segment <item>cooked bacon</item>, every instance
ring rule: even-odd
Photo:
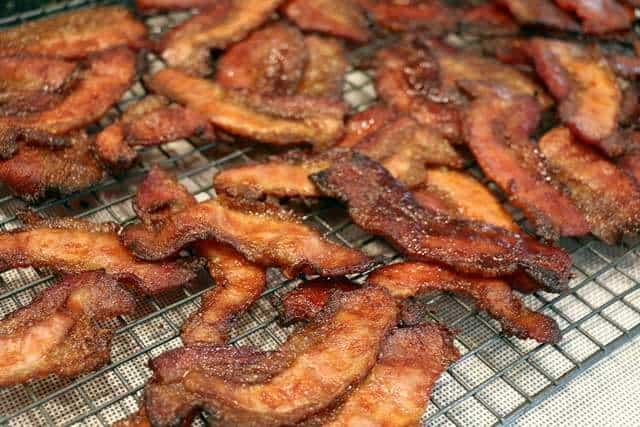
[[[462,10],[462,14],[460,18],[460,24],[462,31],[471,34],[485,36],[501,36],[517,34],[520,30],[518,23],[504,10],[498,5],[491,2],[485,4],[481,4],[471,7]]]
[[[626,78],[635,78],[640,76],[640,57],[636,56],[619,54],[609,54],[605,56],[609,65],[614,71],[616,74]]]
[[[302,320],[312,320],[326,305],[332,293],[338,290],[345,292],[349,292],[360,288],[360,286],[347,279],[318,279],[305,282],[295,289],[287,293],[283,299],[280,311],[280,317],[282,322],[287,324]]]
[[[0,320],[0,386],[4,387],[25,382],[30,379],[41,378],[51,374],[66,377],[76,376],[90,371],[108,362],[110,355],[110,344],[115,328],[101,327],[96,322],[131,313],[135,310],[135,301],[131,295],[117,285],[116,281],[101,272],[88,272],[76,275],[66,276],[45,290],[30,303]]]
[[[150,85],[153,90],[189,108],[206,116],[215,126],[237,135],[272,144],[287,144],[309,142],[320,148],[330,145],[343,134],[343,118],[345,112],[344,105],[340,102],[298,96],[284,97],[264,97],[257,94],[249,95],[223,88],[216,83],[195,77],[174,69],[164,69],[153,76]]]
[[[215,80],[224,87],[235,89],[245,89],[263,94],[290,95],[295,92],[301,80],[308,61],[308,50],[302,33],[296,28],[284,23],[275,23],[256,31],[242,41],[230,47],[218,60]]]
[[[303,74],[302,79],[296,90],[299,95],[318,97],[323,97],[333,99],[341,99],[343,80],[349,64],[348,63],[345,50],[342,44],[337,40],[330,38],[313,35],[305,36],[305,43],[309,53],[309,60]]]
[[[223,198],[203,202],[171,215],[157,229],[148,227],[143,224],[127,226],[121,236],[124,245],[140,258],[150,260],[159,260],[175,254],[185,245],[202,240],[213,239],[231,246],[251,261],[265,267],[280,267],[288,277],[292,277],[301,272],[326,276],[336,276],[365,271],[371,264],[371,260],[361,252],[338,245],[327,240],[312,228],[300,222],[298,218],[276,206],[245,200],[229,200]]]
[[[262,25],[276,10],[283,0],[220,0],[169,31],[160,42],[163,58],[170,66],[179,67],[200,74],[206,74],[210,71],[209,59],[210,61],[209,49],[214,48],[222,49],[245,38],[248,33]]]
[[[472,299],[479,309],[487,311],[489,315],[501,323],[504,333],[525,339],[533,339],[543,343],[557,343],[560,338],[560,332],[557,324],[552,318],[528,309],[523,303],[513,292],[507,283],[498,279],[487,279],[462,275],[451,271],[445,268],[430,264],[411,262],[406,262],[383,267],[371,273],[367,280],[369,286],[385,288],[394,298],[403,299],[422,294],[438,291],[448,291],[463,295]]]
[[[234,317],[249,307],[260,295],[266,284],[266,270],[248,261],[244,257],[229,246],[211,240],[197,243],[194,247],[197,254],[208,260],[208,268],[215,282],[215,289],[203,293],[201,301],[201,307],[187,319],[183,325],[181,337],[184,344],[202,343],[221,344],[227,342],[229,330],[233,323]],[[155,166],[149,173],[139,188],[133,203],[135,211],[145,224],[159,223],[167,216],[196,204],[195,198],[173,177]]]
[[[191,259],[154,263],[137,260],[120,243],[118,237],[119,226],[114,223],[105,223],[97,224],[71,218],[41,219],[32,214],[21,216],[21,219],[29,224],[21,228],[0,234],[0,270],[32,266],[38,268],[49,268],[55,271],[69,274],[102,269],[108,274],[139,289],[146,294],[157,294],[170,289],[178,288],[196,277],[196,270],[201,266],[201,262]]]
[[[62,196],[84,189],[102,180],[104,176],[104,171],[93,157],[87,135],[80,133],[70,138],[70,146],[54,150],[43,147],[32,146],[25,143],[21,143],[17,154],[9,159],[0,161],[0,182],[4,183],[15,195],[30,203],[40,200],[51,194]]]
[[[169,101],[160,96],[150,95],[128,107],[121,119],[104,128],[96,137],[94,145],[96,153],[101,160],[113,170],[122,170],[130,167],[138,155],[132,146],[153,146],[183,138],[194,136],[212,137],[213,129],[207,118],[195,112],[176,105],[168,105]]]
[[[566,10],[573,12],[582,20],[582,28],[586,34],[603,34],[616,31],[629,30],[634,19],[633,9],[621,4],[615,0],[555,0],[558,5]]]
[[[135,3],[137,11],[145,15],[159,13],[168,11],[172,11],[194,9],[203,9],[214,5],[221,0],[136,0]]]
[[[640,185],[640,152],[633,152],[625,155],[618,159],[617,164],[619,168],[620,168],[635,179],[637,184]]]
[[[41,135],[54,135],[43,139],[45,143],[60,144],[59,137],[75,129],[81,128],[99,119],[114,103],[118,101],[131,84],[135,75],[135,55],[126,48],[121,48],[107,51],[93,55],[89,60],[89,69],[85,71],[76,88],[63,100],[48,110],[17,116],[0,116],[0,157],[7,158],[16,152],[16,140],[21,136],[30,142],[35,138],[41,141]]]
[[[383,27],[396,31],[426,30],[432,33],[438,34],[455,29],[460,21],[461,11],[459,8],[455,8],[449,7],[440,0],[428,1],[412,0],[408,1],[386,0],[358,0],[361,5],[366,9],[377,24]]]
[[[537,72],[547,85],[549,89],[559,102],[559,114],[562,122],[572,130],[578,137],[586,142],[594,143],[612,135],[617,128],[622,99],[622,95],[613,71],[596,47],[586,47],[569,42],[537,38],[531,41],[531,50]]]
[[[548,182],[541,158],[529,136],[538,124],[540,115],[540,106],[532,97],[495,93],[494,96],[482,95],[470,105],[465,122],[467,143],[483,171],[492,180],[508,195],[511,202],[523,211],[538,235],[553,241],[560,236],[580,236],[588,233],[590,228],[584,217],[568,197]],[[476,89],[468,86],[471,91]]]
[[[554,177],[567,186],[573,200],[582,211],[592,228],[593,234],[608,243],[613,243],[626,233],[637,233],[640,229],[640,191],[636,183],[631,178],[589,147],[582,145],[574,140],[567,128],[557,128],[550,131],[540,140],[539,147],[550,167],[550,171]]]
[[[13,92],[53,92],[63,87],[69,80],[76,69],[77,65],[73,62],[57,59],[21,55],[17,56],[10,56],[0,57],[0,96]]]
[[[136,20],[128,10],[122,6],[88,8],[64,13],[51,17],[25,23],[15,27],[0,32],[0,56],[31,54],[35,55],[62,58],[81,58],[93,53],[116,47],[126,46],[133,47],[141,47],[144,43],[148,32],[144,24]]]
[[[61,102],[64,98],[63,93],[55,92],[27,91],[19,91],[15,92],[10,92],[0,93],[0,117],[5,116],[24,115],[22,114],[37,112],[50,109]]]
[[[350,148],[358,144],[368,136],[374,133],[383,127],[390,121],[396,118],[397,114],[390,108],[381,104],[377,104],[355,114],[347,121],[345,135],[338,144],[339,147]]]
[[[316,31],[362,43],[369,41],[371,36],[365,15],[357,0],[288,0],[281,10],[284,15],[302,29],[308,31]]]
[[[332,406],[354,386],[364,379],[376,362],[380,350],[389,331],[395,324],[397,313],[396,305],[386,292],[372,288],[333,295],[324,310],[304,329],[291,337],[285,345],[280,357],[288,360],[287,366],[271,374],[271,378],[250,383],[235,381],[217,373],[215,369],[191,369],[184,374],[181,382],[185,389],[195,396],[196,403],[220,418],[224,425],[258,425],[262,426],[291,425]],[[152,422],[176,419],[165,416],[159,419],[154,417],[155,404],[152,393],[145,393],[146,407]]]
[[[580,26],[573,17],[555,5],[552,0],[498,0],[499,4],[507,8],[519,23],[526,25],[541,26],[556,29],[575,32],[580,31]]]
[[[409,191],[397,181],[378,163],[362,155],[355,153],[335,162],[327,170],[311,175],[311,179],[323,195],[336,198],[348,205],[349,213],[354,222],[365,230],[385,238],[407,256],[420,261],[433,261],[445,264],[460,272],[479,274],[491,277],[513,273],[516,269],[521,268],[536,281],[551,289],[560,289],[566,286],[571,265],[570,257],[562,250],[541,245],[534,240],[488,224],[471,221],[460,220],[422,209]]]

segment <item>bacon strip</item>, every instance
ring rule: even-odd
[[[123,48],[108,51],[94,55],[89,60],[89,69],[85,71],[84,76],[70,95],[49,110],[18,116],[0,116],[0,156],[5,159],[15,153],[17,137],[23,136],[28,140],[37,135],[53,135],[54,141],[50,141],[50,137],[45,138],[47,142],[59,143],[57,136],[63,135],[75,129],[81,128],[97,120],[121,97],[131,84],[135,75],[135,55],[127,49]]]
[[[135,259],[118,240],[119,225],[112,223],[96,224],[71,218],[41,219],[33,215],[22,215],[20,219],[31,224],[19,229],[0,234],[0,270],[23,267],[49,268],[62,273],[77,273],[94,270],[104,269],[106,273],[120,280],[131,284],[146,294],[156,294],[179,287],[196,277],[196,269],[202,265],[196,260],[167,261],[156,263],[144,262]]]
[[[137,11],[146,15],[160,13],[168,11],[172,11],[194,9],[203,9],[214,5],[220,1],[218,0],[136,0],[135,3]]]
[[[343,79],[349,65],[348,63],[345,50],[342,44],[337,40],[326,37],[322,37],[313,35],[305,36],[305,43],[309,53],[309,60],[303,74],[302,79],[296,91],[299,95],[330,98],[331,99],[341,99]]]
[[[318,279],[309,281],[302,284],[295,289],[287,293],[284,298],[280,310],[280,318],[283,324],[287,324],[303,320],[312,320],[326,305],[332,293],[337,290],[345,292],[353,291],[361,287],[347,279],[333,278],[328,280],[324,279]]]
[[[457,8],[453,8],[449,7],[439,0],[424,2],[421,1],[399,2],[392,0],[358,0],[361,5],[366,9],[377,24],[383,27],[396,31],[428,30],[429,32],[438,34],[455,29],[460,19],[461,11]]]
[[[584,47],[574,43],[537,38],[531,41],[530,48],[537,72],[547,85],[549,89],[559,102],[559,114],[562,121],[568,127],[580,138],[586,142],[595,143],[612,135],[617,129],[619,113],[621,109],[622,95],[613,71],[604,58],[595,48]]]
[[[281,9],[282,13],[299,27],[304,30],[311,31],[316,31],[362,43],[369,41],[371,37],[366,17],[357,0],[289,0]]]
[[[472,103],[465,118],[466,141],[484,173],[491,179],[508,195],[511,202],[522,210],[535,229],[537,234],[553,241],[559,236],[577,236],[587,234],[590,228],[582,214],[566,196],[547,181],[546,172],[541,166],[543,162],[529,136],[539,122],[540,108],[537,102],[528,97],[497,93],[493,96],[481,96]]]
[[[301,79],[308,60],[308,52],[304,37],[298,29],[284,23],[274,23],[254,32],[244,40],[230,47],[220,58],[217,64],[215,80],[224,87],[235,89],[245,89],[263,94],[290,95],[296,91]]]
[[[153,90],[206,116],[214,125],[237,135],[272,144],[287,144],[309,142],[318,148],[330,145],[342,135],[344,108],[343,103],[302,97],[264,97],[257,95],[247,95],[223,88],[216,83],[194,77],[174,69],[164,69],[154,75],[150,83]]]
[[[207,74],[209,70],[209,49],[214,48],[222,49],[245,38],[248,33],[262,25],[276,10],[283,0],[222,0],[185,21],[168,32],[160,42],[163,58],[170,66],[183,68],[201,74]]]
[[[137,153],[132,146],[151,146],[193,136],[202,136],[210,139],[213,134],[213,129],[207,118],[195,112],[176,105],[169,105],[168,100],[160,96],[150,95],[128,107],[121,119],[108,126],[97,135],[94,144],[95,151],[101,161],[114,170],[121,170],[129,168],[137,157]]]
[[[561,250],[541,245],[533,240],[484,223],[459,220],[422,209],[412,195],[377,162],[358,154],[353,154],[336,162],[327,170],[311,175],[311,179],[323,195],[336,198],[348,205],[349,213],[354,222],[365,230],[385,238],[407,256],[420,261],[434,261],[447,265],[460,272],[478,274],[491,277],[513,273],[520,267],[535,280],[550,289],[563,289],[568,280],[571,263],[569,256]]]
[[[577,143],[566,128],[557,128],[550,131],[540,140],[539,147],[550,166],[550,170],[554,177],[567,186],[573,200],[582,211],[592,228],[593,234],[608,243],[613,243],[626,233],[637,233],[640,229],[640,191],[637,184],[628,176],[589,147]]]
[[[557,343],[560,338],[560,332],[557,324],[552,318],[528,309],[523,303],[513,292],[507,283],[502,280],[481,278],[457,274],[443,267],[422,263],[407,262],[383,267],[371,273],[367,280],[368,286],[381,287],[387,290],[394,298],[404,299],[418,295],[438,291],[448,291],[463,295],[471,298],[479,309],[487,311],[489,315],[501,322],[504,333],[525,339],[534,339],[542,343]]]
[[[248,308],[261,294],[266,284],[266,270],[248,261],[240,254],[228,246],[210,240],[197,243],[194,248],[197,254],[208,260],[208,268],[215,282],[215,289],[203,293],[201,301],[201,307],[187,319],[182,328],[181,338],[185,345],[196,343],[221,344],[227,342],[229,330],[233,323],[234,317]],[[155,166],[149,173],[139,188],[134,201],[134,210],[146,225],[160,222],[170,214],[178,212],[196,204],[195,198],[168,173]]]
[[[62,88],[68,81],[76,69],[76,64],[64,60],[21,55],[19,56],[10,56],[0,57],[0,97],[4,97],[7,93],[24,92],[53,92]]]
[[[0,182],[4,183],[15,195],[30,203],[40,200],[51,194],[62,196],[84,189],[101,181],[104,176],[104,171],[93,157],[87,135],[84,132],[71,137],[70,146],[55,150],[42,147],[37,147],[22,143],[16,155],[9,159],[0,161]]]
[[[562,30],[576,32],[580,30],[580,26],[573,17],[565,12],[554,4],[553,0],[499,0],[498,3],[507,8],[519,23],[529,25],[542,26]]]
[[[555,0],[558,5],[563,8],[578,15],[582,21],[582,27],[585,33],[592,34],[603,34],[616,31],[626,30],[630,29],[634,18],[633,9],[615,0]]]
[[[398,115],[390,108],[380,104],[376,104],[366,109],[351,116],[347,122],[345,134],[341,141],[338,143],[338,147],[351,148],[379,130],[389,122],[395,119]]]
[[[30,303],[0,320],[0,387],[23,383],[30,379],[41,378],[51,374],[66,377],[73,377],[90,371],[108,362],[110,355],[110,344],[115,328],[100,327],[96,321],[112,319],[119,315],[131,314],[135,308],[135,301],[131,295],[117,285],[116,281],[101,272],[88,272],[71,276],[66,276],[45,290]]]
[[[32,54],[42,56],[62,58],[82,58],[94,53],[116,47],[128,46],[133,48],[140,47],[144,44],[147,34],[147,30],[143,23],[137,21],[127,9],[117,6],[87,8],[64,13],[47,18],[28,22],[0,32],[0,56]]]

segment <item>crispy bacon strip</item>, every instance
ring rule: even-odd
[[[587,234],[590,228],[583,215],[566,196],[547,181],[546,172],[542,167],[543,162],[529,136],[539,122],[540,108],[538,103],[528,96],[513,96],[498,92],[493,95],[482,95],[471,104],[465,122],[467,143],[483,171],[491,179],[508,195],[511,202],[522,210],[535,229],[537,234],[553,241],[559,236],[577,236]],[[467,86],[472,92],[477,88]]]
[[[146,15],[159,13],[168,11],[172,11],[194,9],[202,9],[213,6],[220,0],[136,0],[135,3],[137,11]]]
[[[622,99],[621,92],[612,69],[597,49],[593,47],[584,47],[574,43],[537,38],[531,41],[530,50],[538,73],[549,89],[559,102],[559,112],[562,122],[567,126],[580,138],[586,142],[594,143],[612,135],[617,128]]]
[[[221,0],[170,30],[164,37],[160,43],[163,58],[170,66],[183,68],[201,74],[207,74],[209,70],[209,49],[214,48],[222,49],[243,39],[249,32],[262,25],[276,10],[283,0]]]
[[[65,377],[73,377],[90,371],[108,362],[110,355],[110,344],[115,328],[101,327],[96,322],[111,319],[119,315],[131,314],[135,308],[135,301],[131,294],[119,287],[115,280],[101,272],[89,272],[64,277],[45,290],[30,303],[0,320],[0,388],[53,374]]]
[[[309,53],[309,60],[296,91],[300,95],[319,97],[323,97],[333,99],[341,99],[344,76],[348,67],[348,63],[345,50],[342,44],[337,40],[330,38],[313,35],[305,36],[305,43]]]
[[[284,23],[275,23],[256,31],[242,41],[232,46],[222,55],[217,64],[215,80],[224,87],[236,89],[246,89],[265,94],[272,94],[289,95],[295,92],[300,82],[308,60],[308,52],[303,35],[297,28]]]
[[[179,287],[196,277],[196,270],[202,263],[192,259],[154,263],[136,260],[120,243],[117,236],[119,225],[112,223],[96,224],[71,218],[41,219],[33,215],[22,215],[21,220],[30,224],[21,228],[0,234],[0,270],[31,266],[39,268],[47,268],[64,273],[78,273],[86,271],[103,269],[108,274],[139,289],[146,294],[156,294]]]
[[[616,74],[625,78],[635,78],[640,76],[640,57],[636,56],[620,54],[609,54],[605,56],[609,65],[614,71]]]
[[[58,59],[47,58],[19,55],[21,56],[10,56],[0,57],[0,97],[4,97],[7,93],[24,92],[53,92],[63,87],[68,81],[76,69],[77,65],[72,62]]]
[[[121,97],[131,84],[135,75],[135,57],[133,53],[125,48],[108,51],[94,55],[89,60],[89,67],[75,89],[61,102],[48,110],[19,116],[0,116],[0,157],[6,158],[14,154],[16,148],[16,139],[21,136],[29,140],[34,136],[42,134],[54,136],[52,142],[50,137],[45,138],[47,142],[59,143],[57,136],[65,134],[75,129],[81,128],[97,120]]]
[[[47,18],[28,22],[16,27],[0,32],[0,56],[29,54],[61,58],[83,58],[90,54],[115,47],[127,46],[132,47],[139,47],[143,45],[147,35],[147,30],[143,23],[137,21],[127,9],[117,6],[87,8],[64,13]]]
[[[520,24],[540,26],[557,29],[576,32],[580,30],[580,26],[573,17],[565,12],[554,4],[553,0],[497,0],[499,4],[507,8]]]
[[[566,10],[576,13],[582,21],[582,27],[584,31],[589,34],[602,34],[630,29],[634,18],[633,9],[615,0],[554,0],[558,5]]]
[[[620,158],[617,162],[618,167],[634,178],[640,186],[640,153],[635,152],[627,154]]]
[[[569,256],[560,249],[542,246],[534,240],[485,223],[459,220],[421,208],[408,190],[397,181],[378,163],[359,154],[353,154],[336,162],[327,170],[311,175],[311,179],[323,195],[339,199],[348,205],[349,213],[354,222],[365,230],[385,238],[407,256],[416,260],[441,263],[461,272],[478,274],[491,277],[513,273],[517,268],[522,268],[536,281],[551,289],[561,289],[567,285],[571,263]]]
[[[557,128],[550,131],[540,140],[539,147],[550,166],[550,170],[554,177],[567,186],[573,200],[582,211],[592,228],[593,234],[608,243],[613,243],[626,233],[637,233],[640,229],[640,191],[636,183],[613,164],[588,147],[577,143],[566,128]]]
[[[248,261],[240,254],[228,246],[210,240],[197,243],[194,247],[198,255],[208,260],[208,268],[215,282],[215,289],[203,293],[200,308],[187,319],[183,326],[181,337],[184,344],[202,343],[221,344],[227,342],[229,330],[233,323],[234,317],[248,308],[260,295],[266,284],[266,270]],[[134,209],[145,224],[159,223],[167,216],[196,204],[195,198],[168,173],[156,167],[151,170],[139,188],[134,201]]]
[[[472,299],[479,309],[487,311],[491,316],[501,322],[504,333],[525,339],[533,339],[543,343],[557,343],[560,338],[560,332],[557,324],[552,318],[528,309],[514,293],[506,282],[496,279],[487,279],[457,274],[443,267],[422,263],[406,262],[383,267],[371,273],[367,280],[369,286],[385,288],[394,298],[402,299],[436,291],[448,291],[463,295]]]
[[[303,97],[265,97],[258,95],[247,95],[231,90],[225,89],[216,83],[195,77],[174,69],[164,69],[154,75],[150,83],[153,90],[208,117],[213,124],[233,134],[272,144],[287,144],[309,142],[318,147],[329,146],[343,134],[343,117],[345,112],[343,103]]]
[[[416,1],[400,2],[393,0],[358,0],[361,5],[366,9],[377,24],[383,27],[396,31],[427,30],[433,33],[440,33],[455,29],[460,20],[461,10],[457,8],[453,8],[449,7],[439,0],[431,1]]]
[[[9,159],[0,161],[0,182],[4,183],[15,195],[30,203],[40,200],[51,194],[63,196],[81,190],[101,181],[104,176],[104,171],[93,157],[87,135],[83,133],[72,136],[70,146],[55,150],[22,143],[16,155]]]
[[[333,278],[328,280],[324,279],[318,279],[303,283],[300,286],[286,294],[282,302],[280,317],[283,323],[287,324],[302,320],[312,320],[326,305],[332,293],[338,290],[345,292],[349,292],[360,288],[360,286],[347,279]]]
[[[513,18],[510,14],[497,4],[490,2],[463,9],[460,19],[460,25],[463,31],[471,34],[483,36],[504,36],[517,34],[520,30],[518,23]]]
[[[212,137],[213,129],[207,118],[195,112],[176,105],[170,105],[167,99],[160,96],[150,95],[128,107],[121,119],[108,126],[97,135],[94,144],[95,152],[102,161],[113,170],[121,170],[129,168],[137,157],[137,153],[132,146],[153,146],[183,138],[194,136]]]
[[[378,131],[390,121],[395,119],[398,115],[390,108],[380,104],[376,104],[366,109],[351,116],[347,122],[345,134],[341,141],[338,144],[339,147],[350,148],[356,145],[372,134]]]
[[[357,0],[288,0],[281,9],[282,13],[299,27],[304,30],[311,31],[316,31],[362,43],[369,41],[371,36],[365,15]]]

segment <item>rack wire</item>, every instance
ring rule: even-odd
[[[523,297],[528,305],[555,318],[563,331],[563,339],[558,345],[542,345],[501,335],[498,323],[477,310],[465,299],[444,293],[428,296],[429,317],[461,330],[455,342],[463,356],[439,380],[423,419],[425,425],[483,426],[514,423],[523,413],[537,405],[596,363],[640,333],[640,239],[627,239],[619,246],[608,246],[592,238],[562,240],[560,244],[572,254],[574,276],[568,293],[557,295],[541,292]],[[204,277],[184,289],[140,301],[134,315],[121,317],[110,324],[118,328],[113,343],[111,363],[89,374],[73,379],[47,378],[0,390],[0,425],[109,425],[134,411],[145,381],[150,375],[147,360],[181,344],[178,337],[180,325],[199,304],[199,296],[212,284],[210,278]],[[142,151],[140,165],[121,176],[108,179],[88,189],[66,197],[46,201],[34,208],[44,216],[76,216],[98,222],[113,221],[123,224],[136,219],[129,202],[149,166],[158,164],[174,172],[200,201],[212,196],[211,177],[220,169],[261,158],[265,151],[247,144],[216,141],[181,140]],[[233,344],[273,349],[282,344],[291,330],[278,324],[277,315],[282,296],[303,279],[287,280],[273,269],[269,274],[269,285],[258,302],[241,318],[233,331]],[[332,203],[303,201],[304,219],[333,240],[392,261],[399,256],[380,239],[369,236],[350,222],[341,208]],[[26,304],[53,280],[52,273],[44,269],[24,268],[0,273],[0,315],[5,315]],[[34,7],[34,2],[6,3],[0,11],[0,26],[8,26],[66,10],[104,2],[77,0],[45,7]],[[376,100],[372,79],[363,71],[351,70],[345,79],[344,98],[355,109],[362,109]],[[8,230],[20,225],[14,214],[26,206],[4,190],[0,190],[0,228]],[[131,101],[144,96],[146,90],[137,82],[101,124],[107,123]],[[186,13],[146,19],[154,34],[184,18]],[[158,58],[148,53],[150,68],[163,66]],[[201,415],[194,423],[206,424],[206,415]],[[477,169],[471,172],[482,178]]]

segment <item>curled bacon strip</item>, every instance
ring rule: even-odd
[[[286,294],[282,302],[280,316],[282,323],[287,324],[302,320],[311,320],[324,308],[333,292],[337,290],[345,292],[349,292],[360,288],[360,286],[347,279],[333,278],[328,280],[324,279],[317,279],[306,282]]]
[[[460,272],[478,274],[491,277],[512,273],[521,268],[536,281],[551,289],[561,289],[565,287],[569,278],[571,263],[569,256],[560,249],[544,246],[531,239],[488,224],[471,221],[458,220],[421,208],[410,192],[394,179],[379,163],[359,154],[352,154],[334,163],[327,170],[311,175],[311,179],[323,195],[336,198],[348,205],[349,213],[354,222],[367,231],[385,238],[407,256],[420,261],[435,261],[447,265]]]
[[[499,0],[498,3],[506,7],[509,11],[516,19],[521,24],[541,26],[569,31],[579,31],[580,27],[574,18],[555,5],[552,0]]]
[[[626,30],[630,29],[634,18],[633,9],[615,0],[600,0],[596,1],[586,0],[555,0],[559,6],[571,12],[575,12],[582,20],[582,27],[585,32],[591,34],[603,34],[616,31]]]
[[[144,44],[147,34],[147,30],[143,23],[137,21],[127,9],[118,6],[98,7],[81,9],[26,23],[0,32],[0,56],[29,54],[63,58],[81,58],[93,53],[116,47],[128,46],[133,47],[139,47]]]
[[[318,147],[324,147],[331,144],[341,136],[343,131],[343,117],[345,113],[343,103],[299,96],[285,97],[266,97],[258,95],[249,95],[224,88],[213,82],[195,77],[174,69],[164,69],[154,75],[150,83],[153,90],[206,116],[214,125],[237,135],[272,144],[287,144],[309,142]]]
[[[71,131],[85,126],[97,120],[121,97],[131,84],[135,75],[135,57],[133,53],[125,48],[108,51],[93,55],[89,60],[89,67],[73,91],[59,103],[54,105],[51,109],[19,116],[0,116],[0,156],[6,158],[15,153],[17,137],[23,136],[30,143],[33,139],[40,140],[45,134],[44,142],[51,143],[56,145],[61,144],[59,137]]]
[[[89,272],[76,275],[66,276],[45,290],[29,304],[0,320],[0,387],[23,383],[30,379],[40,378],[52,374],[66,377],[75,376],[88,372],[106,363],[110,357],[110,344],[115,328],[101,328],[96,321],[112,319],[118,316],[132,313],[135,307],[135,301],[131,295],[117,285],[116,281],[101,272]]]

